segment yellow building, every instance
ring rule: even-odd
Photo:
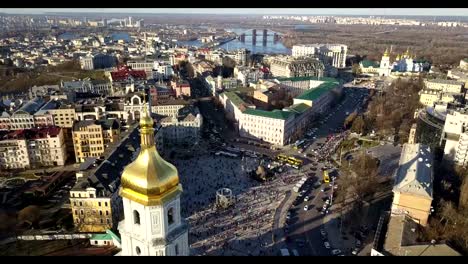
[[[87,157],[98,157],[102,155],[109,144],[118,140],[120,133],[120,126],[116,119],[110,119],[108,120],[89,120],[79,121],[75,123],[72,134],[75,154],[76,162],[84,162]]]
[[[74,224],[79,232],[103,232],[107,229],[111,229],[113,224],[112,218],[111,197],[103,196],[105,197],[98,197],[95,188],[89,187],[83,189],[72,189],[70,192],[70,199]]]
[[[120,180],[120,171],[136,157],[137,152],[139,145],[139,130],[135,127],[131,127],[128,131],[123,133],[121,142],[111,147],[115,150],[107,152],[106,160],[100,163],[90,160],[80,165],[80,170],[77,174],[77,182],[70,191],[70,202],[74,225],[77,231],[82,232],[104,232],[108,229],[116,230],[118,221],[120,221],[122,216],[122,200],[118,193],[118,183]]]
[[[416,222],[423,226],[427,224],[428,218],[431,212],[431,206],[433,194],[433,175],[432,164],[433,156],[429,147],[421,144],[405,144],[403,147],[398,169],[396,173],[396,181],[393,190],[394,196],[391,210],[393,215],[404,215],[409,217]]]

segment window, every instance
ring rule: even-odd
[[[101,206],[101,202],[98,202],[98,206],[100,207]]]
[[[101,209],[99,212],[100,216],[104,215],[103,214]]]
[[[141,253],[141,251],[139,247],[137,245],[136,250],[137,255],[140,255]]]
[[[179,248],[177,243],[175,246],[175,255],[179,255]]]
[[[98,241],[96,240],[95,239],[94,244],[98,244]]]
[[[109,214],[109,211],[106,210],[106,216],[110,215]]]
[[[139,211],[134,210],[133,212],[134,224],[140,224],[140,216],[138,212]]]
[[[172,207],[170,208],[169,209],[167,213],[168,224],[170,225],[174,223],[174,214],[173,210],[174,211]]]
[[[106,208],[108,205],[106,201],[105,204]]]
[[[82,206],[82,202],[80,200],[79,205],[80,206]]]

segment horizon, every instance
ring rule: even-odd
[[[163,14],[167,15],[176,14],[192,14],[247,15],[319,15],[328,16],[339,15],[348,16],[346,15],[354,16],[359,15],[372,16],[449,16],[451,17],[468,16],[468,8],[440,8],[436,9],[432,8],[304,8],[300,9],[296,8],[277,9],[271,8],[232,8],[228,9],[212,8],[142,8],[77,8],[73,9],[69,8],[0,8],[0,13],[15,15],[45,15],[50,13],[77,14],[87,13],[92,14],[117,14],[121,15],[130,14],[138,15]]]

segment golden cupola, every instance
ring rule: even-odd
[[[389,54],[387,47],[383,55],[384,57],[388,57],[389,55]]]
[[[165,200],[181,192],[182,188],[179,182],[178,172],[175,166],[163,159],[159,154],[156,148],[153,125],[154,121],[146,110],[140,119],[140,131],[141,137],[140,152],[137,158],[133,162],[126,166],[122,174],[121,181],[120,195],[128,199],[148,206],[160,204]]]

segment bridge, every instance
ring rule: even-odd
[[[268,38],[268,36],[273,36],[273,41],[276,42],[278,41],[280,37],[280,33],[278,33],[273,31],[272,30],[273,34],[269,34],[269,30],[267,29],[259,30],[257,33],[257,29],[253,29],[245,31],[241,33],[240,33],[238,38],[241,42],[245,42],[246,35],[252,38],[252,42],[254,46],[255,45],[257,40],[257,36],[262,36],[262,41],[265,46]]]

